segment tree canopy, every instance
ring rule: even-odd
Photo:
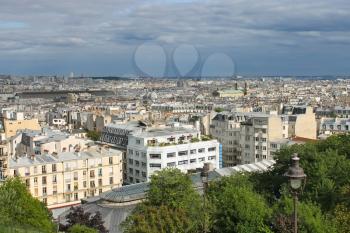
[[[53,225],[51,214],[44,204],[37,199],[33,197],[27,189],[25,185],[19,177],[13,178],[8,178],[4,183],[0,185],[0,225],[7,225],[20,226],[39,229],[37,231],[46,232],[52,232],[55,227],[54,223]]]
[[[206,193],[201,198],[193,187],[190,178],[176,169],[167,169],[159,172],[151,178],[150,189],[146,201],[137,207],[124,224],[127,233],[141,232],[145,233],[170,232],[203,232],[204,226],[203,221],[208,220],[207,232],[216,233],[220,232],[248,233],[252,232],[271,233],[288,233],[293,231],[293,201],[290,194],[287,180],[284,174],[290,165],[292,153],[298,153],[302,167],[307,175],[307,182],[304,190],[299,197],[298,211],[299,233],[349,233],[350,224],[350,135],[340,135],[331,137],[325,140],[282,148],[276,155],[276,163],[270,171],[248,174],[234,174],[229,177],[222,177],[210,182]]]

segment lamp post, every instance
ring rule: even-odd
[[[297,207],[298,195],[302,190],[304,187],[306,179],[306,175],[304,172],[303,168],[300,167],[299,164],[300,159],[296,153],[294,153],[292,157],[292,164],[285,175],[288,177],[292,195],[293,195],[294,209],[294,233],[298,233],[297,218]]]
[[[208,176],[210,168],[209,167],[210,165],[206,163],[205,162],[203,169],[201,173],[201,177],[203,186],[203,211],[204,215],[203,230],[204,233],[208,232],[207,229],[208,226],[207,226],[206,205],[206,197],[208,185]]]

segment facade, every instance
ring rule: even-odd
[[[25,182],[32,195],[42,201],[50,208],[57,208],[76,204],[80,203],[80,199],[94,196],[122,185],[122,154],[120,151],[108,148],[98,147],[94,147],[84,151],[68,152],[18,157],[11,158],[9,161],[9,167],[7,176],[20,176]]]
[[[38,119],[24,119],[20,120],[12,119],[4,119],[4,129],[6,138],[9,138],[15,135],[16,135],[17,131],[20,130],[28,129],[31,130],[40,130],[41,128],[38,122]]]
[[[282,131],[282,121],[280,116],[261,113],[225,113],[221,114],[217,114],[212,121],[211,129],[211,133],[222,145],[223,166],[234,166],[238,164],[245,164],[258,162],[264,160],[271,160],[273,156],[270,151],[270,141],[274,141],[283,138]]]
[[[129,136],[127,151],[127,165],[126,170],[128,183],[136,183],[149,181],[150,176],[155,172],[162,169],[171,167],[180,169],[183,172],[187,172],[202,168],[204,163],[207,162],[212,163],[214,168],[219,168],[220,156],[220,150],[218,140],[212,140],[201,136],[199,131],[195,129],[179,128],[175,128],[152,129],[139,133],[134,133]]]
[[[348,118],[322,118],[320,121],[319,133],[328,135],[342,133],[349,133],[350,131],[350,119]]]

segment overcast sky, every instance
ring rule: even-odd
[[[212,0],[60,0],[0,0],[0,74],[46,74],[69,75],[70,71],[78,75],[163,75],[227,75],[231,74],[288,75],[350,74],[350,0]]]

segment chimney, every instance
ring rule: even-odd
[[[34,160],[35,156],[33,153],[30,157],[31,160]]]
[[[57,152],[53,152],[52,155],[53,157],[58,158],[58,153]]]

